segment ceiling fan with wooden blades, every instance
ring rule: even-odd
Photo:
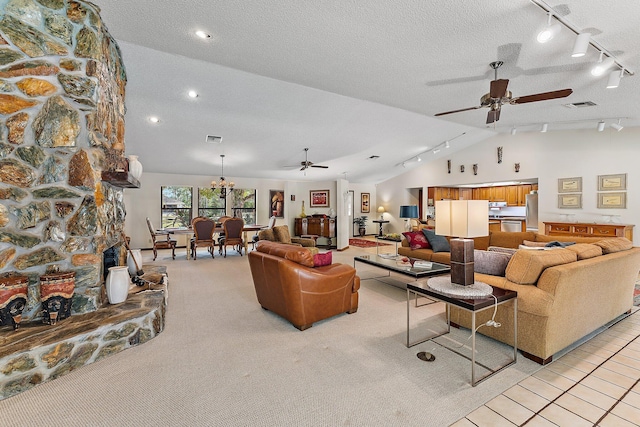
[[[328,168],[328,166],[315,164],[312,162],[308,161],[308,152],[309,148],[304,148],[305,154],[305,160],[301,162],[301,166],[302,166],[300,170],[303,171],[310,167],[317,168],[324,168],[324,169]]]
[[[507,90],[509,79],[497,79],[498,68],[503,65],[503,61],[496,61],[489,64],[494,71],[494,79],[490,83],[490,91],[481,97],[481,101],[479,106],[472,107],[449,111],[436,114],[434,116],[440,116],[455,113],[483,108],[489,108],[486,123],[488,124],[497,122],[500,118],[500,114],[502,105],[509,104],[514,105],[567,97],[573,92],[572,89],[565,89],[540,93],[518,97],[513,97],[511,92]]]

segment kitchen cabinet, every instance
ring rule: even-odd
[[[460,188],[459,190],[458,199],[461,200],[473,200],[473,192],[471,188]]]
[[[551,236],[565,236],[588,237],[625,237],[633,242],[633,229],[634,225],[624,224],[615,224],[609,223],[605,224],[583,223],[549,222],[544,222],[545,228],[545,234]]]
[[[443,187],[434,187],[434,201],[443,200],[457,200],[459,197],[459,188]]]
[[[518,197],[518,206],[526,206],[526,196],[528,193],[529,195],[532,190],[532,185],[528,184],[522,184],[524,185],[519,185],[517,189]]]
[[[507,206],[520,206],[519,199],[519,186],[507,186],[506,189],[506,198]]]
[[[506,200],[506,187],[504,186],[498,186],[494,187],[489,187],[489,201],[496,202],[505,202]]]

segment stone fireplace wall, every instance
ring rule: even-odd
[[[102,254],[107,248],[122,244],[125,213],[123,189],[100,180],[103,171],[127,170],[124,154],[124,126],[126,73],[118,46],[101,20],[98,7],[87,1],[73,0],[0,0],[0,276],[19,274],[29,276],[29,296],[22,322],[40,317],[39,276],[54,267],[62,271],[76,271],[76,278],[72,314],[91,312],[101,305]]]

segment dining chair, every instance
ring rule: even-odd
[[[150,220],[147,216],[146,220],[149,231],[151,235],[153,246],[153,260],[155,261],[157,257],[157,249],[172,249],[172,259],[176,260],[175,259],[175,248],[178,241],[171,239],[169,233],[165,231],[159,231],[154,228]],[[161,236],[166,237],[162,239],[157,239]]]
[[[243,244],[242,233],[244,226],[244,220],[240,218],[230,218],[224,222],[223,226],[224,232],[224,237],[220,239],[220,250],[224,249],[224,257],[226,257],[226,246],[232,245],[240,254],[242,257],[242,250]]]
[[[222,255],[222,246],[220,245],[221,241],[224,237],[224,222],[233,217],[225,215],[218,218],[217,223],[217,228],[222,229],[219,234],[218,238],[219,250],[219,254]]]
[[[206,246],[213,259],[214,257],[214,250],[215,246],[214,237],[216,223],[213,219],[205,217],[197,217],[192,220],[192,228],[195,236],[191,240],[191,251],[193,255],[193,259],[197,260],[197,246]]]

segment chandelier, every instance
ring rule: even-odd
[[[211,188],[215,190],[216,188],[220,188],[220,198],[226,198],[227,194],[231,192],[236,184],[233,181],[227,182],[224,176],[224,159],[225,155],[220,155],[222,164],[220,182],[216,182],[214,179],[211,183]]]

